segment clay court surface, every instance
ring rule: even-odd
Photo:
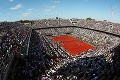
[[[95,48],[95,46],[89,44],[80,40],[68,35],[63,35],[61,36],[52,36],[52,37],[56,42],[60,44],[60,46],[61,46],[67,50],[72,56],[74,56],[79,53],[87,50]]]

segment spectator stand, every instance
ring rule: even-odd
[[[27,36],[30,29],[27,25],[20,24],[16,22],[4,22],[0,23],[0,32],[2,37],[0,39],[0,78],[1,80],[5,80],[7,79],[9,74],[11,70],[11,67],[13,63],[14,60],[15,62],[15,58],[18,54],[22,54],[22,41],[23,43],[26,36]]]

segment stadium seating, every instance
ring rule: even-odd
[[[92,20],[88,20],[80,19],[77,24],[74,25],[79,26],[93,29],[104,31],[116,34],[120,34],[120,24],[118,23],[114,23],[106,21],[100,21]]]
[[[28,53],[28,56],[22,60],[18,62],[16,69],[13,74],[15,76],[14,79],[21,80],[47,80],[45,79],[52,80],[60,80],[65,79],[70,80],[90,80],[88,79],[97,80],[109,80],[113,79],[118,80],[120,79],[119,75],[120,73],[120,69],[119,65],[120,65],[119,59],[120,59],[119,51],[120,45],[119,47],[120,42],[120,38],[112,35],[99,32],[92,30],[85,29],[73,26],[69,19],[45,19],[43,20],[36,20],[32,26],[27,25],[24,25],[20,23],[12,22],[3,23],[2,21],[0,24],[0,61],[2,61],[2,63],[1,64],[5,66],[4,67],[0,69],[0,71],[4,71],[5,72],[6,67],[11,59],[10,59],[12,54],[15,54],[22,53],[23,48],[23,44],[26,39],[27,35],[30,33],[31,27],[34,29],[37,28],[46,28],[46,29],[34,30],[33,29],[30,41],[30,45]],[[59,36],[61,35],[67,35],[72,36],[85,42],[91,44],[95,46],[95,48],[79,53],[75,56],[71,56],[69,52],[61,46],[54,40],[53,40],[52,36]],[[120,32],[119,30],[120,24],[105,21],[87,20],[81,19],[74,25],[78,26],[97,30],[104,31],[116,34],[119,34]],[[54,27],[58,27],[61,26],[72,26],[74,27],[62,28],[55,28]],[[4,73],[1,72],[3,78],[4,74]],[[54,28],[48,28],[48,30],[47,27],[52,27]],[[4,64],[4,62],[8,62],[6,63]]]
[[[0,72],[3,76],[4,75],[6,71],[4,70],[6,70],[8,66],[10,61],[11,61],[12,56],[19,53],[22,53],[22,47],[24,42],[26,38],[29,33],[30,29],[30,27],[24,25],[16,22],[1,22],[0,25],[0,32],[1,36],[0,47],[0,66],[1,72]],[[2,76],[1,76],[2,78],[4,77]]]

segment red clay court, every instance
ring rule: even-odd
[[[64,47],[72,56],[74,56],[79,53],[87,50],[95,48],[96,47],[87,43],[77,39],[71,36],[65,35],[61,35],[63,36],[52,36],[52,37],[56,42],[60,44],[60,46]]]

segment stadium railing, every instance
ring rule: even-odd
[[[58,28],[71,28],[69,27],[73,28],[74,31],[74,28],[79,28],[91,30],[95,31],[100,32],[111,35],[118,37],[120,37],[120,35],[118,34],[108,32],[99,30],[89,28],[80,26],[60,26],[56,27],[50,27],[38,28],[33,28],[33,30],[45,29]]]
[[[19,58],[21,58],[21,59],[26,57],[28,55],[29,45],[32,32],[32,28],[29,33],[25,38],[23,41],[22,46],[23,46],[22,49],[23,47],[23,52],[20,54],[15,55]]]

